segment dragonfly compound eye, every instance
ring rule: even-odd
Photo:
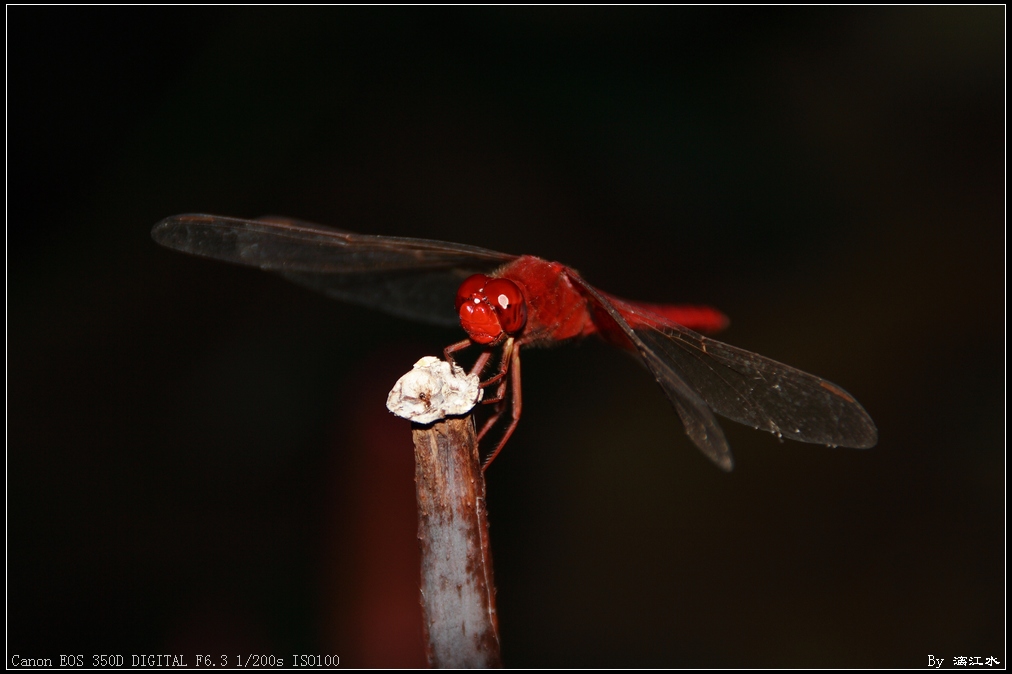
[[[507,279],[490,279],[484,286],[484,293],[488,303],[492,305],[498,317],[502,330],[509,334],[514,335],[523,329],[527,319],[526,303],[522,292],[517,284]]]
[[[455,304],[455,309],[459,312],[462,305],[469,299],[476,295],[480,295],[481,292],[488,280],[488,277],[482,274],[475,274],[470,276],[462,282],[458,289]]]

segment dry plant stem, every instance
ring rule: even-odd
[[[412,424],[416,464],[416,486],[419,511],[419,536],[422,552],[422,574],[421,597],[429,663],[434,667],[457,668],[500,667],[501,662],[485,502],[485,484],[479,461],[473,419],[468,417],[451,418],[425,426]]]

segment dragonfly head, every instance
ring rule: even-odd
[[[490,278],[482,274],[475,274],[466,279],[457,290],[456,306],[463,328],[474,342],[484,345],[494,344],[507,335],[515,336],[523,329],[527,317],[526,302],[519,286],[509,279]]]

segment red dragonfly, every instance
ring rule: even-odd
[[[509,425],[483,465],[488,467],[517,425],[521,413],[520,347],[548,346],[594,334],[638,357],[659,383],[679,415],[692,442],[721,469],[732,470],[731,450],[713,413],[797,441],[865,449],[877,443],[877,427],[862,406],[839,386],[781,363],[698,334],[719,331],[728,321],[721,313],[708,307],[648,304],[620,299],[593,288],[571,267],[530,256],[515,256],[467,245],[420,239],[357,234],[292,219],[273,217],[249,220],[207,215],[179,215],[160,221],[151,232],[156,242],[179,251],[267,270],[334,298],[373,307],[399,316],[442,326],[462,325],[469,338],[445,348],[446,358],[474,343],[483,349],[471,372],[481,375],[496,351],[500,356],[498,372],[481,383],[482,388],[496,384],[496,393],[483,402],[499,404],[479,435],[481,439],[511,404]]]

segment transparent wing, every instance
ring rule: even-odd
[[[184,252],[275,272],[294,282],[338,299],[371,307],[407,318],[450,327],[460,324],[452,303],[459,283],[471,273],[490,271],[517,257],[472,246],[413,238],[362,235],[292,219],[272,217],[250,220],[210,215],[188,214],[167,218],[153,227],[152,238],[161,245]]]
[[[675,406],[686,425],[688,434],[702,451],[724,469],[730,469],[731,459],[726,443],[715,441],[703,425],[701,431],[691,429],[687,416],[699,425],[697,412],[687,414],[682,410],[700,398],[710,410],[735,421],[797,441],[855,448],[867,448],[876,445],[878,435],[874,422],[860,404],[843,389],[828,381],[765,357],[703,336],[627,302],[606,296],[580,280],[581,287],[590,288],[591,296],[612,320],[621,319],[620,326]]]
[[[869,448],[877,443],[877,430],[871,418],[859,403],[843,389],[828,381],[765,357],[700,335],[680,326],[671,324],[637,329],[639,337],[664,362],[678,369],[681,375],[704,399],[715,412],[732,420],[797,441],[855,448]]]
[[[643,340],[637,331],[631,327],[609,298],[591,286],[577,275],[570,273],[571,280],[585,292],[591,302],[595,323],[609,323],[626,336],[663,389],[682,421],[689,439],[712,461],[723,470],[730,471],[733,467],[733,460],[728,443],[707,402],[687,381],[680,376],[677,370]]]

